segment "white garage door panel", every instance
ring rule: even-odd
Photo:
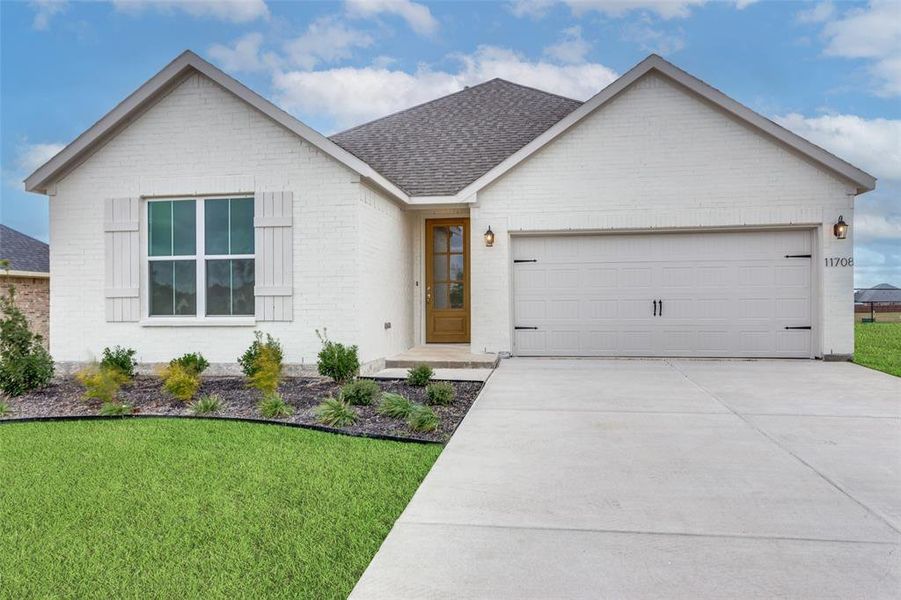
[[[785,328],[811,325],[810,258],[786,258],[786,255],[810,254],[811,236],[810,231],[772,231],[768,232],[738,232],[574,236],[526,236],[513,238],[513,259],[513,264],[514,325],[537,328],[515,330],[515,352],[521,355],[606,356],[673,356],[810,357],[810,330]],[[653,316],[653,299],[663,299],[663,316]]]

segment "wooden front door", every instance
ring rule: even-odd
[[[470,341],[470,296],[469,253],[470,235],[468,218],[426,220],[426,343],[462,343]]]

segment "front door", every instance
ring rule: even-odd
[[[469,218],[463,218],[426,220],[426,343],[464,343],[470,341],[469,238]]]

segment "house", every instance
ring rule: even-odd
[[[887,313],[884,320],[898,320],[901,309],[901,289],[888,283],[881,283],[871,288],[859,289],[854,293],[855,313],[865,313],[870,316],[863,318],[874,323],[877,319],[877,313]]]
[[[7,261],[0,270],[0,295],[6,295],[10,286],[15,288],[16,304],[25,315],[33,332],[41,335],[45,344],[49,341],[49,298],[50,292],[49,245],[0,223],[0,260]]]
[[[233,363],[258,328],[282,339],[288,363],[308,365],[320,347],[314,329],[326,327],[332,340],[358,344],[367,368],[377,368],[386,357],[424,343],[467,343],[472,351],[530,356],[687,356],[847,358],[853,351],[853,198],[875,188],[875,178],[759,115],[656,55],[650,56],[584,103],[496,79],[329,137],[316,132],[191,52],[186,51],[26,179],[27,190],[50,196],[52,290],[51,351],[58,361],[83,361],[108,344],[135,346],[143,362],[159,362],[185,351],[202,351],[212,362]]]

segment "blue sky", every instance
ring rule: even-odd
[[[498,2],[413,2],[409,0],[356,0],[306,3],[257,0],[119,0],[88,2],[54,0],[0,1],[0,132],[2,171],[0,222],[47,240],[47,200],[22,190],[21,180],[186,48],[192,49],[315,128],[326,134],[497,76],[584,100],[654,51],[740,101],[880,178],[877,191],[858,198],[855,225],[855,284],[867,286],[886,281],[901,286],[901,2],[774,2],[746,0],[533,0]]]

